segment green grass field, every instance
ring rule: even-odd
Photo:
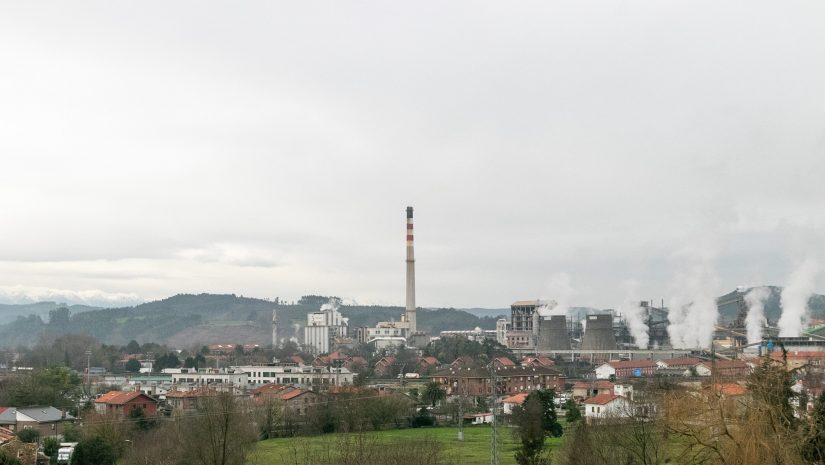
[[[463,442],[457,440],[457,427],[447,427],[392,430],[366,433],[373,439],[389,441],[422,438],[430,438],[444,444],[446,455],[455,459],[458,465],[488,465],[490,461],[490,428],[486,426],[471,426],[464,429],[465,437]],[[288,464],[295,449],[302,450],[306,447],[326,448],[335,446],[336,434],[304,438],[282,438],[262,441],[257,444],[256,452],[250,459],[249,464],[269,464],[273,465]],[[499,463],[506,465],[515,465],[514,454],[517,444],[513,439],[510,428],[500,426],[497,430],[500,439],[499,454]],[[563,438],[548,438],[545,443],[551,450],[558,449]]]

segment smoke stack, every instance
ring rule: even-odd
[[[613,316],[609,314],[602,314],[598,315],[587,315],[585,334],[582,343],[582,350],[615,350],[617,346],[613,332]]]
[[[278,347],[277,328],[276,309],[272,309],[272,320],[271,324],[272,328],[272,345],[273,349]]]
[[[409,331],[411,335],[416,332],[416,315],[415,290],[414,244],[413,223],[413,207],[409,206],[406,209],[407,226],[406,241],[406,319],[409,324]]]

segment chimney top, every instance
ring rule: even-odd
[[[406,209],[407,217],[408,219],[412,219],[413,217],[413,208],[412,206],[408,206]]]

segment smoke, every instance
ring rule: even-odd
[[[293,323],[294,337],[289,339],[292,340],[293,338],[297,338],[299,336],[299,332],[301,328],[301,325],[298,323]]]
[[[338,310],[340,306],[340,301],[336,299],[330,299],[327,303],[323,304],[320,308],[320,311],[333,310]]]
[[[553,299],[548,301],[536,309],[541,317],[547,317],[553,315],[567,315],[572,297],[577,293],[572,286],[570,276],[566,273],[556,273],[549,279],[548,290]]]
[[[745,320],[747,331],[747,339],[749,344],[757,343],[761,341],[762,337],[762,329],[765,323],[764,308],[766,300],[770,297],[771,293],[769,287],[753,287],[745,294],[744,298],[748,308],[748,312]]]
[[[638,348],[642,349],[646,349],[649,343],[649,328],[647,322],[647,311],[641,305],[637,288],[638,284],[634,281],[628,281],[624,283],[626,290],[626,296],[624,301],[619,310],[626,322],[631,335]]]
[[[707,348],[711,346],[716,322],[718,317],[716,298],[718,287],[718,278],[713,267],[713,254],[707,249],[687,251],[681,254],[683,263],[674,278],[673,288],[674,296],[670,299],[668,318],[669,322],[668,331],[672,346],[677,349]]]
[[[649,330],[646,319],[646,310],[641,305],[640,300],[631,298],[625,300],[619,310],[626,321],[630,333],[639,349],[647,349],[649,342]]]
[[[566,309],[559,309],[559,304],[555,301],[551,300],[551,301],[542,303],[537,307],[536,311],[540,317],[548,317],[552,315],[566,315]]]
[[[778,323],[780,337],[791,337],[800,336],[804,326],[807,322],[808,316],[808,301],[814,292],[815,280],[819,270],[818,264],[815,260],[808,258],[790,276],[788,284],[782,291],[781,298],[782,313]]]

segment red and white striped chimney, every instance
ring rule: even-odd
[[[413,225],[413,207],[409,206],[406,209],[407,224],[406,241],[406,309],[405,313],[406,319],[409,323],[409,334],[416,333],[416,315],[415,292],[414,240]]]

